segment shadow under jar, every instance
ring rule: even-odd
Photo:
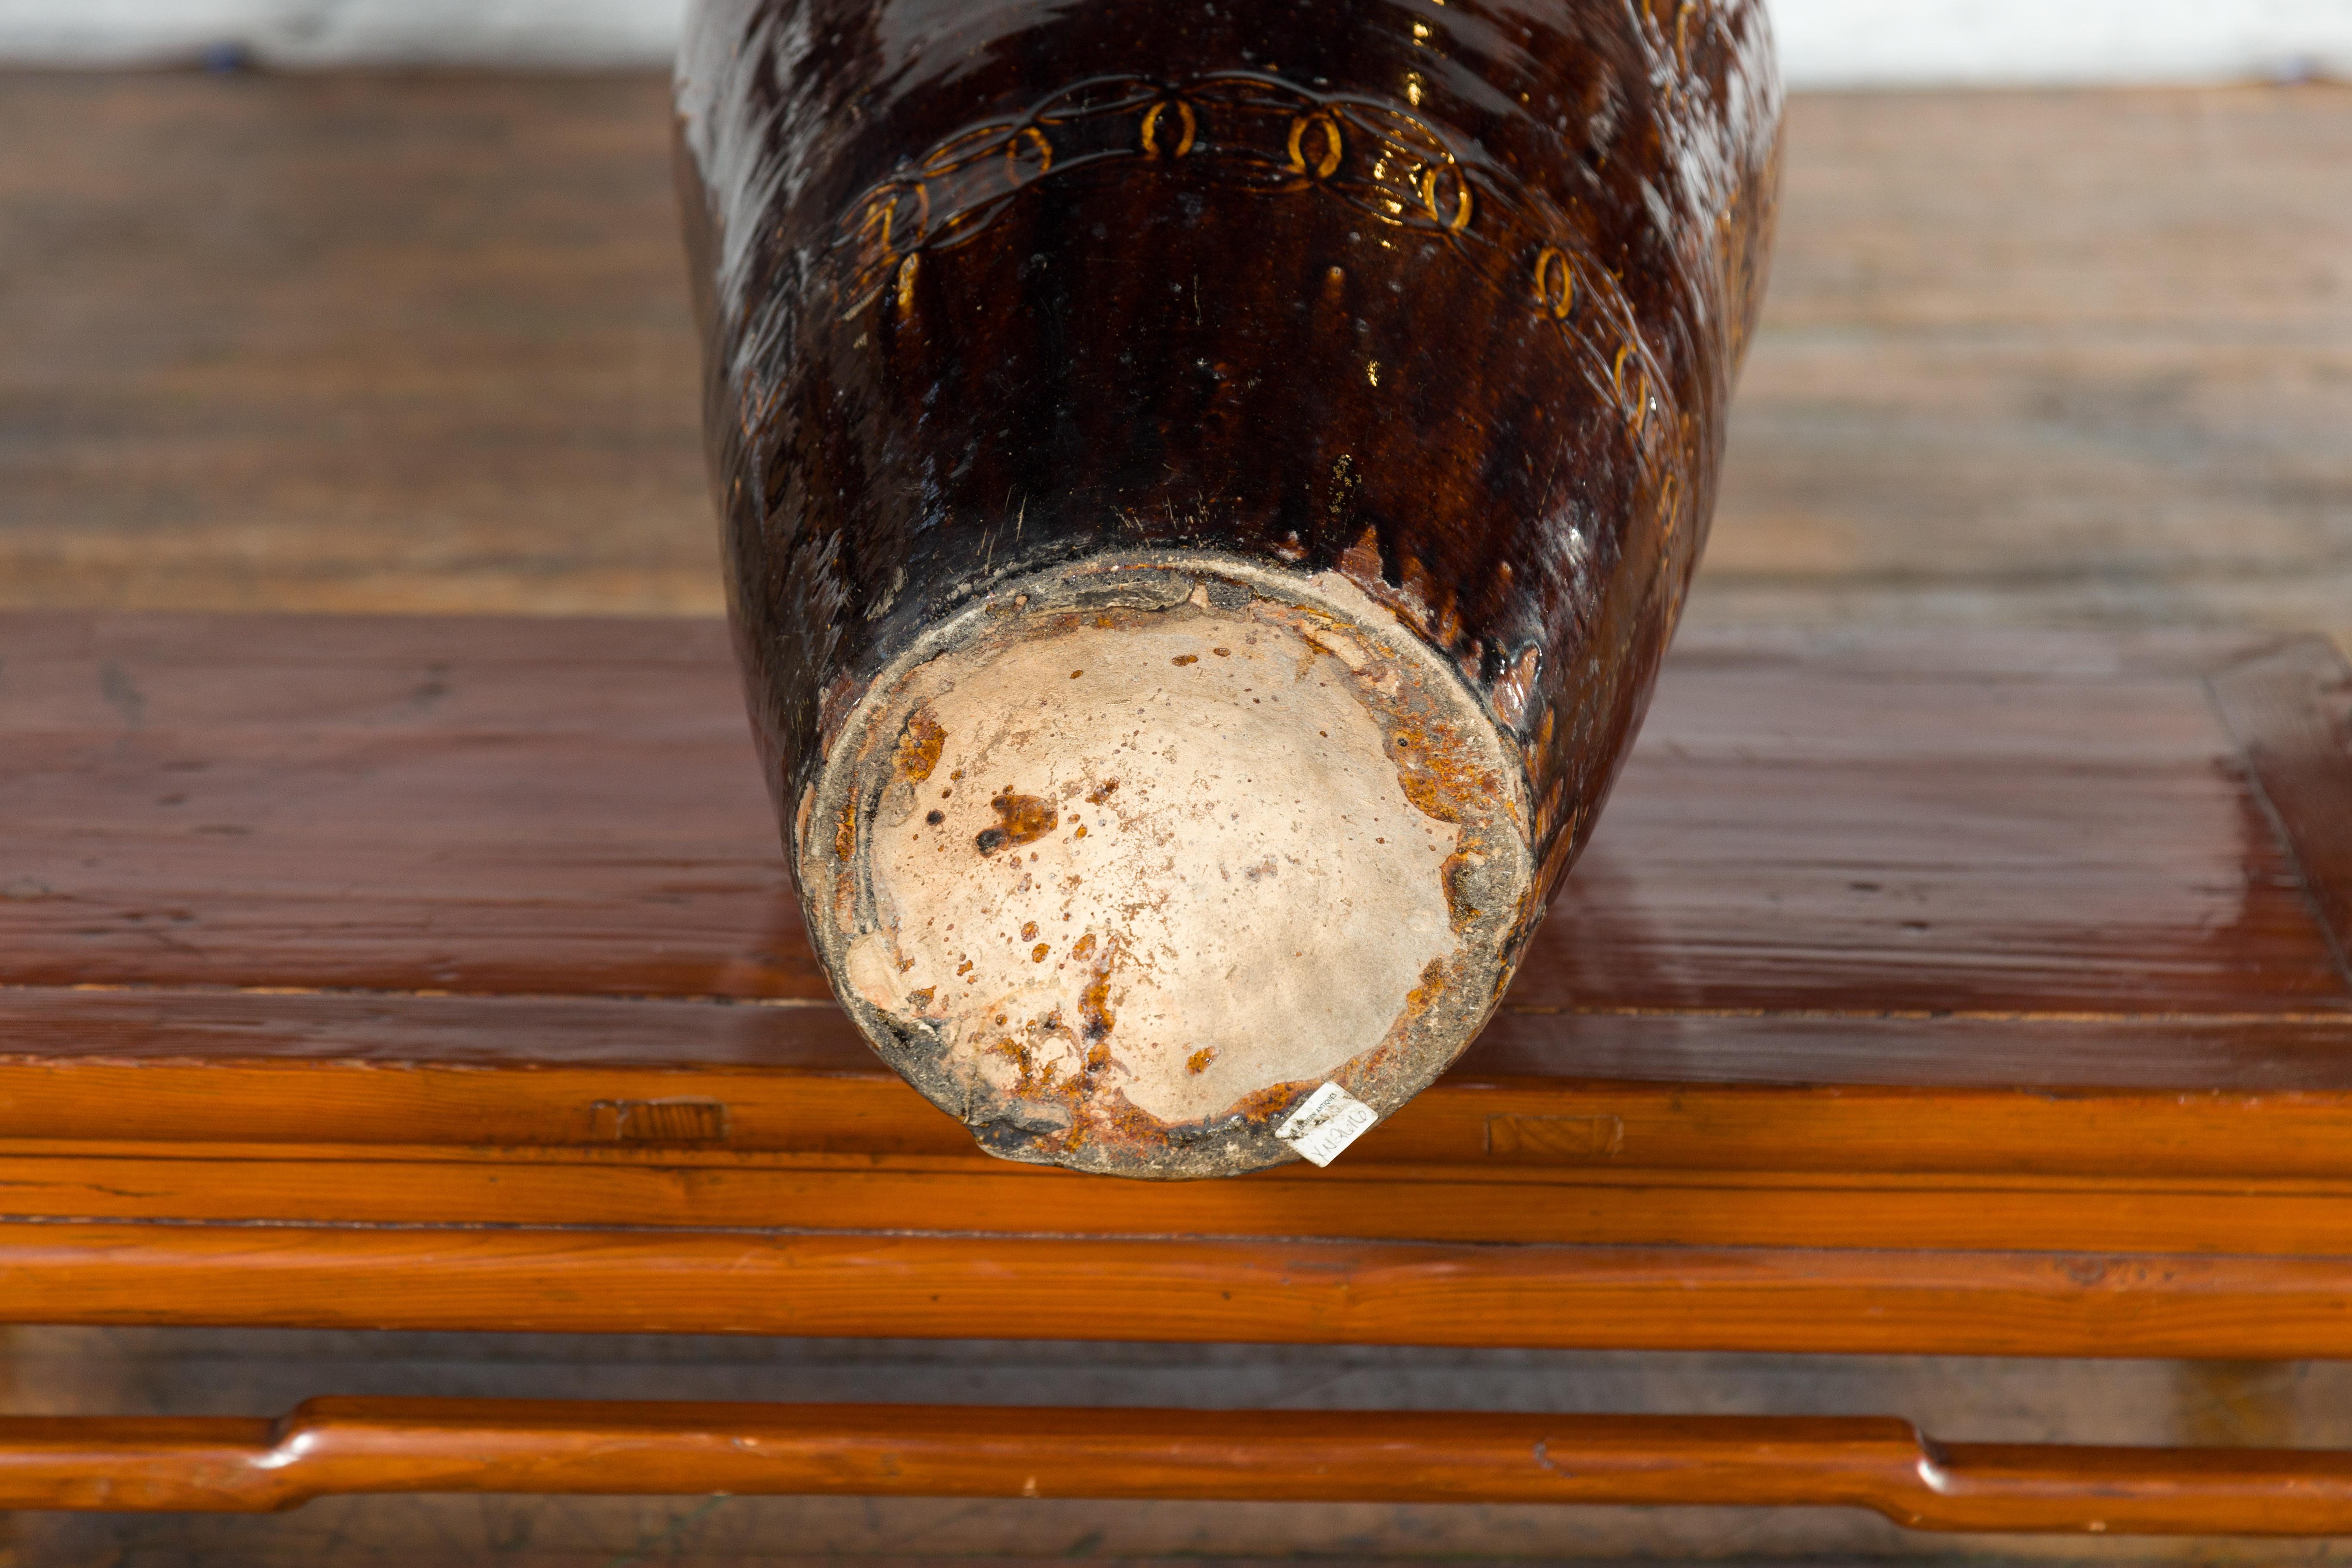
[[[706,426],[749,710],[815,945],[840,1000],[890,1065],[999,1155],[1139,1177],[1226,1175],[1297,1157],[1278,1131],[1327,1083],[1384,1116],[1434,1079],[1479,1030],[1592,823],[1645,704],[1710,518],[1730,386],[1760,297],[1777,169],[1780,86],[1757,0],[704,0],[691,17],[677,76],[680,178],[708,366]]]

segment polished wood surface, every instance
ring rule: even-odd
[[[2340,963],[2352,954],[2352,802],[2347,802],[2336,761],[2352,747],[2352,686],[2339,663],[2311,644],[2290,647],[2217,670],[2209,682],[2218,706],[2242,748],[2255,784],[2294,860]]]
[[[747,752],[720,627],[698,622],[215,621],[25,615],[5,621],[8,900],[0,905],[0,973],[13,985],[157,984],[775,1002],[824,1000]],[[2346,796],[2323,707],[2342,668],[2323,647],[2273,658],[2279,639],[2223,634],[2118,640],[2069,633],[1837,639],[1724,633],[1682,647],[1589,858],[1538,933],[1511,1014],[1999,1015],[2352,1016],[2352,987],[2258,790],[2202,682],[2221,671],[2300,725],[2276,733],[2312,782],[2293,831],[2315,836]],[[2120,1052],[2074,1082],[2158,1081],[2164,1068]],[[1999,1085],[2019,1068],[1975,1061],[1972,1048],[1928,1073]],[[1890,1064],[1930,1046],[1888,1046]],[[2202,1068],[2167,1085],[2215,1082]]]
[[[273,1511],[337,1492],[625,1493],[719,1490],[729,1494],[1558,1503],[1665,1505],[1701,1496],[1727,1505],[1864,1507],[1927,1531],[2318,1535],[2352,1531],[2352,1454],[2256,1448],[2158,1449],[1938,1442],[1895,1418],[1605,1416],[1363,1411],[1302,1412],[552,1402],[408,1398],[311,1399],[282,1418],[17,1418],[0,1420],[0,1507]]]
[[[893,1235],[766,1226],[749,1235],[682,1228],[650,1234],[616,1227],[50,1223],[0,1226],[11,1280],[5,1311],[21,1321],[582,1332],[767,1333],[828,1337],[1137,1339],[1164,1342],[2097,1356],[2320,1358],[2352,1354],[2343,1258],[1765,1247],[1513,1247],[1190,1238]],[[948,1224],[959,1186],[939,1182],[901,1224]]]
[[[1036,1300],[1066,1302],[1065,1335],[1204,1340],[2110,1354],[2323,1355],[2352,1350],[2339,1258],[2352,1254],[2352,984],[2335,942],[2337,825],[2352,813],[2341,660],[2323,643],[2247,637],[1700,635],[1678,650],[1601,841],[1553,914],[1496,1024],[1456,1069],[1333,1166],[1183,1188],[1102,1182],[992,1162],[872,1058],[829,1002],[809,960],[766,821],[719,629],[710,623],[17,616],[4,621],[0,1141],[16,1321],[939,1335],[1015,1331]]]

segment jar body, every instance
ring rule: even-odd
[[[997,1152],[1133,1175],[1221,1174],[1291,1157],[1273,1129],[1324,1081],[1384,1114],[1441,1071],[1496,1005],[1523,942],[1590,831],[1647,699],[1710,517],[1730,389],[1760,295],[1777,164],[1779,89],[1758,0],[1345,0],[1278,7],[882,0],[709,0],[693,14],[679,73],[680,178],[709,367],[706,422],[750,711],[814,942],[845,1004],[890,1062]]]

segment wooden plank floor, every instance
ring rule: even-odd
[[[657,78],[0,77],[0,605],[23,607],[711,613],[719,605]],[[2352,631],[2352,89],[2321,85],[2200,91],[1800,97],[1776,285],[1737,416],[1727,492],[1692,615],[1700,623],[2201,626]],[[16,1411],[231,1412],[278,1408],[317,1392],[1009,1399],[1907,1414],[1958,1436],[2021,1440],[2352,1443],[2352,1394],[2335,1367],[1299,1351],[877,1346],[30,1329],[10,1331],[4,1403]],[[279,1520],[16,1519],[15,1563],[751,1563],[784,1555],[1281,1559],[1307,1555],[1776,1561],[1985,1556],[1982,1545],[1910,1537],[1858,1516],[1279,1505],[344,1499]],[[2011,1561],[2320,1563],[2328,1546],[2002,1542]]]

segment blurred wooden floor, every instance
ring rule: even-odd
[[[666,86],[657,77],[16,76],[0,78],[0,604],[95,606],[717,613],[721,602],[699,460],[694,350],[669,184]],[[1788,195],[1769,304],[1738,406],[1727,485],[1693,615],[1713,621],[2231,624],[2352,633],[2352,88],[2322,84],[2234,89],[1801,96],[1791,106]]]
[[[694,356],[667,173],[666,87],[656,77],[0,76],[0,605],[714,614],[721,604],[699,461]],[[1778,278],[1738,411],[1728,488],[1692,615],[1709,621],[2223,625],[2332,629],[2352,647],[2352,88],[2315,85],[2222,90],[1810,97],[1796,100]],[[1037,1399],[1045,1378],[1075,1400],[1903,1412],[1964,1437],[2352,1444],[2342,1368],[1709,1357],[1322,1356],[1274,1351],[871,1346],[33,1329],[0,1341],[0,1406],[20,1411],[247,1411],[327,1391]],[[265,1520],[19,1517],[0,1536],[0,1564],[745,1563],[785,1557],[1416,1558],[1987,1561],[1985,1544],[1914,1536],[1848,1514],[686,1500],[353,1499]],[[2000,1561],[2339,1562],[2333,1544],[2003,1541]]]

